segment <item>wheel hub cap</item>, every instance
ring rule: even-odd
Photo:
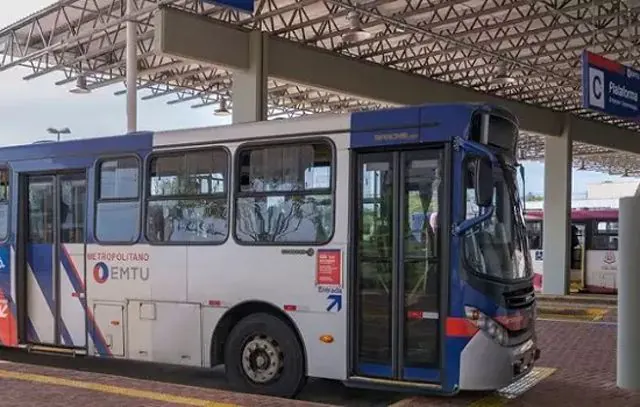
[[[283,365],[283,355],[278,345],[272,338],[265,336],[256,337],[250,339],[243,348],[242,355],[242,365],[244,372],[249,379],[257,383],[265,383],[274,379],[282,369]]]

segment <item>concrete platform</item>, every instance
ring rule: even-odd
[[[610,309],[600,320],[565,320],[539,317],[538,328],[542,356],[533,374],[525,380],[495,394],[465,393],[452,398],[416,397],[390,393],[349,389],[336,382],[320,380],[311,381],[298,400],[288,400],[229,392],[221,372],[208,370],[143,365],[127,362],[63,358],[2,351],[0,356],[4,361],[0,362],[0,406],[51,406],[78,407],[87,405],[98,406],[197,406],[220,407],[243,406],[324,406],[331,405],[354,406],[469,406],[477,407],[512,406],[578,406],[583,407],[605,405],[609,407],[640,405],[640,394],[623,391],[615,387],[615,365],[616,325],[609,314],[616,311]]]
[[[543,318],[552,319],[575,319],[595,321],[602,320],[615,321],[617,306],[617,296],[613,295],[583,294],[574,294],[563,296],[537,294],[538,308],[538,315]]]

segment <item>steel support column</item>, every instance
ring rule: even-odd
[[[571,221],[572,159],[572,139],[571,122],[567,116],[564,128],[560,137],[547,136],[545,142],[544,173],[544,193],[543,252],[543,276],[542,293],[547,294],[565,295],[569,293],[570,282],[571,250]]]
[[[617,346],[617,386],[629,390],[640,391],[640,349],[637,345],[640,341],[640,320],[637,315],[640,310],[640,275],[637,271],[637,266],[640,259],[640,240],[637,236],[637,232],[640,227],[640,196],[621,198],[619,202],[619,245],[618,292],[618,323]]]
[[[127,91],[126,95],[127,101],[126,109],[127,117],[127,132],[135,132],[137,129],[137,51],[137,23],[135,18],[131,17],[136,10],[134,0],[127,0],[127,15],[128,17],[126,25],[126,87]]]
[[[251,31],[249,41],[249,69],[235,69],[233,73],[232,96],[232,123],[241,123],[257,121],[262,121],[267,119],[267,71],[266,67],[267,61],[267,43],[265,35],[262,31]]]

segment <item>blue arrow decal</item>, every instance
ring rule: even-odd
[[[337,308],[337,312],[341,311],[342,305],[342,295],[340,294],[332,294],[327,296],[327,301],[328,299],[329,303],[326,309],[326,311],[331,311],[333,308]]]

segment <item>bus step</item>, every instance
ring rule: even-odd
[[[406,392],[424,393],[429,394],[438,393],[442,393],[442,385],[435,383],[429,383],[393,380],[357,376],[353,376],[344,382],[345,386],[366,389],[373,389]]]
[[[63,347],[52,346],[42,345],[28,345],[27,349],[29,353],[39,354],[43,354],[52,355],[52,354],[64,356],[74,357],[82,355],[86,355],[86,351],[82,349]]]

